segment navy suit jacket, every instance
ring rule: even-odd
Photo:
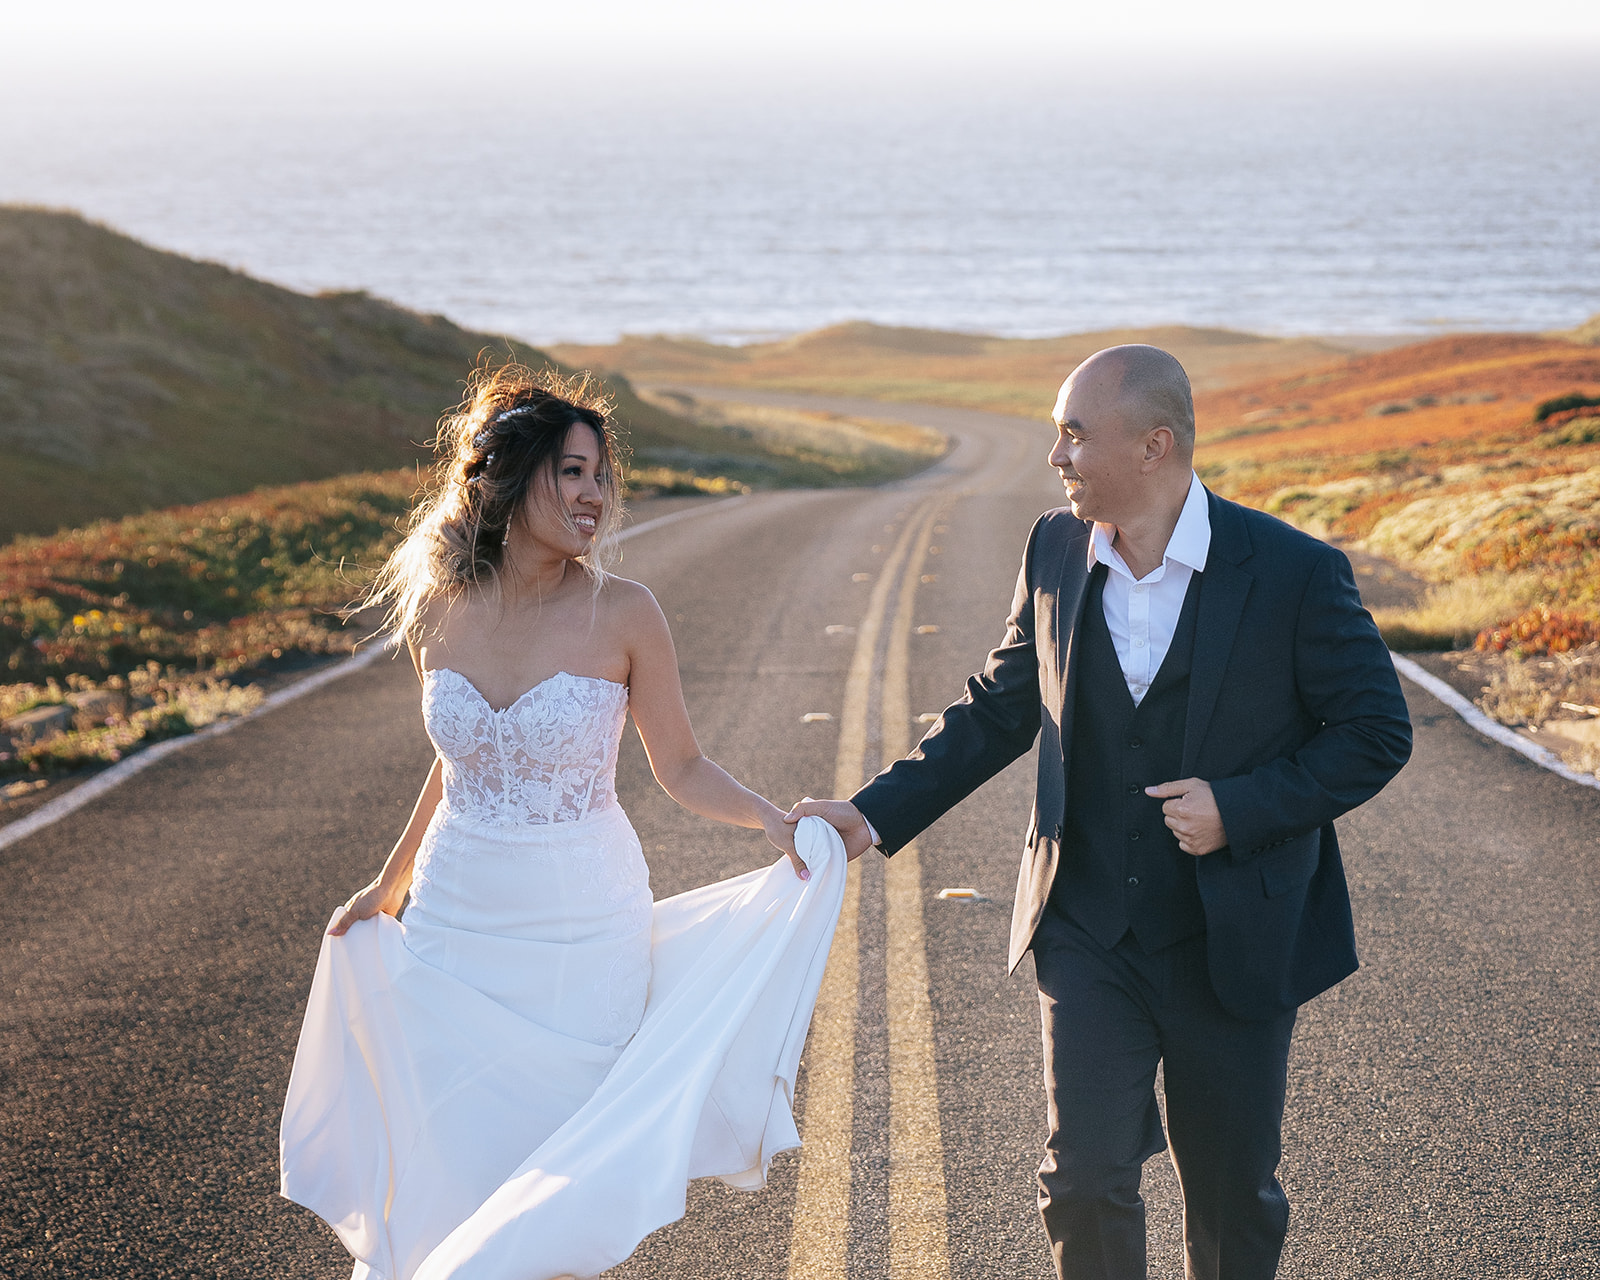
[[[1265,1019],[1297,1006],[1351,974],[1357,966],[1349,897],[1332,820],[1377,794],[1410,757],[1412,727],[1388,650],[1361,601],[1346,556],[1270,516],[1208,494],[1211,543],[1200,589],[1181,772],[1211,783],[1230,844],[1197,860],[1211,980],[1224,1007],[1240,1018]],[[1021,866],[1012,921],[1008,967],[1013,970],[1034,940],[1060,860],[1075,701],[1076,639],[1087,590],[1089,525],[1060,508],[1042,516],[1031,533],[1003,640],[909,757],[893,764],[853,797],[891,854],[1039,740],[1036,797]]]

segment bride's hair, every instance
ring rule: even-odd
[[[358,608],[386,608],[384,628],[411,642],[417,639],[423,608],[437,594],[453,595],[470,586],[497,591],[507,535],[513,522],[521,518],[531,491],[542,501],[558,504],[557,467],[569,429],[576,424],[592,428],[599,447],[598,485],[605,501],[591,551],[575,560],[598,589],[608,566],[614,562],[621,517],[617,447],[609,399],[588,374],[565,376],[550,368],[537,373],[518,363],[475,369],[461,405],[441,420],[434,444],[439,460],[432,486],[413,509],[405,538],[386,561]]]

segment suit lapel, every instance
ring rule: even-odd
[[[1182,776],[1196,774],[1200,747],[1217,702],[1253,576],[1241,566],[1252,551],[1247,529],[1234,507],[1207,491],[1208,509],[1212,537],[1205,570],[1201,579],[1182,759]]]
[[[1055,653],[1057,688],[1061,691],[1062,703],[1058,711],[1064,760],[1070,753],[1071,727],[1075,702],[1075,686],[1077,667],[1077,640],[1089,583],[1087,556],[1087,541],[1071,543],[1064,559],[1055,601]]]

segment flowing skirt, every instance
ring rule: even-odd
[[[796,842],[813,875],[799,882],[786,861],[652,905],[638,840],[618,807],[580,821],[518,831],[515,840],[443,818],[423,843],[404,924],[384,914],[356,925],[342,938],[324,937],[285,1105],[280,1142],[283,1194],[322,1215],[357,1261],[356,1275],[392,1280],[538,1280],[595,1276],[626,1258],[646,1235],[683,1214],[687,1181],[713,1175],[743,1190],[760,1188],[773,1154],[799,1145],[791,1108],[797,1066],[843,895],[847,864],[836,834],[817,818],[801,822]]]

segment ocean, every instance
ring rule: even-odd
[[[79,84],[70,91],[0,102],[0,200],[69,207],[160,247],[225,263],[300,290],[362,289],[465,324],[537,342],[611,340],[624,333],[673,333],[738,343],[849,320],[1025,336],[1172,322],[1281,334],[1375,334],[1568,328],[1600,310],[1600,73],[1580,64],[1425,67],[1394,61],[1316,71],[1109,66],[1089,75],[976,68],[783,77],[496,75],[487,83],[215,88],[200,97]]]

